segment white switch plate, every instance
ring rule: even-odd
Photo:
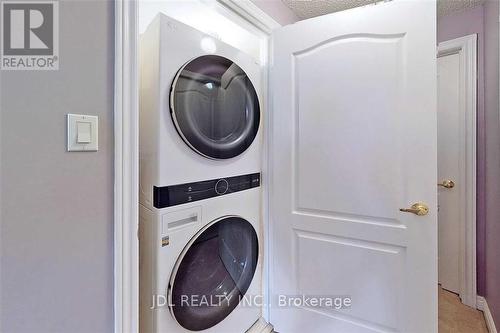
[[[67,151],[98,151],[98,117],[96,116],[72,114],[67,114]]]

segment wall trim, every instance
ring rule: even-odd
[[[489,307],[485,298],[481,296],[477,296],[477,309],[483,312],[486,323],[489,333],[497,333],[497,330],[491,313]]]
[[[438,57],[456,54],[460,55],[460,66],[463,70],[460,77],[461,105],[462,122],[466,126],[461,126],[460,143],[465,149],[465,164],[461,164],[461,169],[465,171],[457,182],[466,185],[460,188],[460,200],[464,205],[461,215],[460,266],[460,298],[464,304],[476,308],[477,289],[476,238],[476,153],[477,145],[476,141],[477,121],[477,35],[474,34],[443,42],[438,44]]]
[[[270,16],[258,7],[250,0],[216,0],[219,4],[229,9],[253,25],[267,35],[270,35],[273,30],[282,26],[278,23]]]
[[[114,202],[114,332],[119,333],[138,333],[138,296],[139,292],[138,263],[138,147],[138,87],[137,64],[137,1],[117,0],[115,4],[115,75],[114,108],[115,171]]]

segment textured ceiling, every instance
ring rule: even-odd
[[[305,19],[330,13],[348,9],[361,6],[380,1],[381,0],[281,0],[301,19]],[[455,12],[460,11],[480,5],[485,1],[483,0],[438,0],[438,16],[440,17]],[[426,0],[415,0],[418,1],[428,1]]]
[[[472,8],[482,4],[485,0],[438,0],[438,16],[440,17],[455,12],[462,11],[466,9]]]

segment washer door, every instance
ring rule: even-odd
[[[249,78],[241,68],[229,59],[214,55],[206,55],[193,59],[181,68],[174,79],[170,95],[170,108],[173,120],[178,132],[186,143],[199,154],[214,159],[227,159],[240,155],[251,145],[258,131],[260,119],[260,110],[257,94]]]
[[[199,331],[207,329],[219,323],[234,310],[248,289],[255,273],[258,259],[258,244],[257,235],[252,225],[241,217],[231,216],[219,219],[201,232],[190,242],[177,262],[170,280],[169,292],[170,310],[179,324],[186,329],[194,331]]]

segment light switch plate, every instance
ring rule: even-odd
[[[67,151],[98,151],[98,116],[71,114],[67,114]]]

